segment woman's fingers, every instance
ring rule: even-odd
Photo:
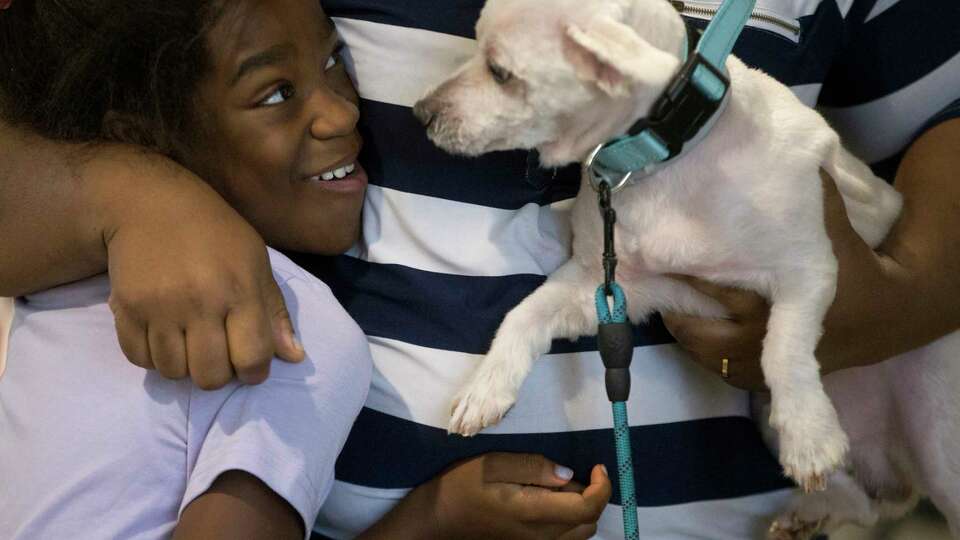
[[[223,387],[231,381],[234,375],[229,356],[225,326],[221,316],[216,316],[195,321],[187,328],[186,337],[187,361],[191,378],[198,387],[207,390],[213,390]]]
[[[160,374],[169,379],[182,379],[189,375],[186,359],[186,353],[185,334],[179,325],[162,322],[147,326],[147,337],[152,363]]]
[[[273,351],[272,325],[258,297],[256,302],[248,301],[230,311],[226,321],[227,339],[230,362],[239,380],[247,384],[259,384],[268,378]]]
[[[120,349],[131,363],[145,369],[155,369],[150,353],[146,327],[138,320],[130,316],[124,311],[114,307],[112,301],[110,305],[114,313],[115,323]]]
[[[696,290],[716,300],[726,308],[731,319],[737,319],[743,316],[751,315],[766,311],[769,309],[767,300],[755,292],[722,285],[703,280],[689,275],[670,274],[669,277],[685,283]]]

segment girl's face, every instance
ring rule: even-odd
[[[357,95],[337,54],[338,36],[316,0],[249,0],[224,3],[230,7],[207,36],[213,68],[199,86],[197,103],[198,141],[193,155],[187,156],[187,165],[205,178],[255,227],[269,244],[282,248],[308,252],[332,254],[347,250],[359,235],[360,214],[368,177],[356,161],[362,143],[355,126],[358,120]]]

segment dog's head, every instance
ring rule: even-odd
[[[415,105],[414,112],[427,127],[430,138],[443,149],[457,154],[476,155],[497,150],[538,148],[544,165],[557,165],[581,160],[592,147],[625,130],[637,118],[645,113],[679,67],[685,32],[682,20],[667,0],[489,0],[477,25],[478,52],[452,76]]]

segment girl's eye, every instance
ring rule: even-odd
[[[259,103],[259,105],[266,106],[278,105],[287,101],[295,96],[295,89],[291,84],[287,83],[282,85],[275,91]]]

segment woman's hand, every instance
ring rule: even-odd
[[[960,158],[955,149],[960,142],[960,119],[933,128],[915,142],[905,156],[897,175],[896,187],[904,197],[904,210],[885,241],[874,252],[853,230],[834,182],[823,173],[826,226],[839,267],[836,297],[825,318],[823,335],[816,352],[823,374],[841,369],[872,364],[924,345],[960,327],[960,236],[960,184],[957,180]],[[712,372],[720,374],[724,357],[728,359],[729,384],[754,391],[765,389],[759,361],[770,305],[756,293],[714,285],[688,276],[674,276],[722,303],[730,313],[728,320],[705,319],[674,313],[663,313],[665,324],[681,345],[690,351],[696,361]]]
[[[596,523],[608,503],[611,493],[611,483],[603,466],[597,465],[592,469],[590,486],[583,487],[570,480],[572,472],[537,454],[489,453],[460,462],[413,491],[392,511],[360,538],[367,539],[385,538],[484,539],[490,538],[519,539],[588,539],[598,530]]]
[[[730,385],[749,390],[760,391],[766,389],[760,359],[770,308],[769,302],[757,293],[740,289],[722,286],[688,276],[672,276],[719,302],[728,312],[727,319],[708,319],[677,313],[663,313],[664,323],[680,345],[689,351],[697,362],[714,373],[723,375],[723,359],[727,359],[728,365],[725,379]],[[833,336],[860,322],[860,311],[866,308],[863,296],[870,293],[862,287],[864,283],[874,283],[884,279],[880,257],[863,242],[850,225],[841,197],[832,179],[822,172],[826,226],[840,267],[837,294],[824,322],[825,327]],[[825,339],[816,351],[823,375],[847,366],[830,346],[830,342]]]
[[[108,255],[111,286],[110,306],[114,313],[121,348],[131,362],[174,379],[189,377],[203,389],[216,389],[226,384],[235,376],[243,382],[253,384],[265,381],[274,354],[290,361],[302,361],[304,353],[296,339],[279,289],[273,278],[264,244],[254,229],[201,180],[167,159],[132,150],[114,159],[102,159],[88,167],[87,173],[110,179],[116,187],[126,183],[126,189],[114,189],[103,195],[102,204],[110,218],[102,232]]]

